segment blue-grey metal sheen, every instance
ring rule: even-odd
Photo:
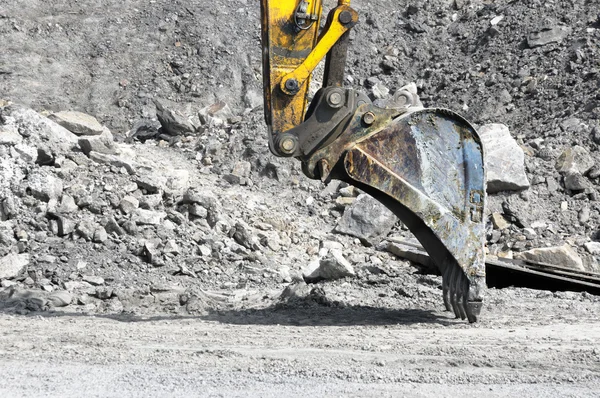
[[[485,280],[485,228],[483,218],[486,196],[486,184],[482,144],[476,131],[468,122],[456,113],[442,109],[423,109],[403,114],[374,134],[370,134],[357,141],[345,154],[344,167],[348,177],[395,212],[422,244],[440,270],[443,276],[444,300],[446,307],[460,317],[475,323],[481,310]]]

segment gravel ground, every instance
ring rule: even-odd
[[[571,298],[534,298],[514,300],[488,310],[488,319],[474,326],[453,320],[442,312],[426,312],[409,308],[329,307],[279,307],[263,309],[218,312],[193,318],[167,316],[145,317],[108,316],[98,317],[78,316],[67,312],[31,317],[1,315],[0,353],[4,356],[1,367],[5,382],[0,387],[4,396],[198,396],[388,396],[476,396],[481,393],[495,398],[508,395],[594,397],[600,384],[600,329],[598,304],[572,294]]]

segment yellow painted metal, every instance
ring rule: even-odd
[[[286,131],[300,124],[304,119],[307,103],[307,92],[310,80],[310,75],[292,96],[282,92],[280,88],[282,77],[292,72],[301,65],[310,54],[317,41],[322,11],[322,0],[310,0],[307,9],[319,18],[307,29],[298,29],[293,19],[300,0],[261,0],[262,20],[263,76],[265,103],[265,119],[271,131],[271,141],[274,135]]]
[[[349,12],[352,16],[352,21],[355,22],[358,20],[358,13],[352,9],[347,5],[339,5],[334,11],[333,17],[330,25],[326,32],[322,35],[315,47],[302,64],[297,67],[294,71],[284,76],[279,84],[282,91],[289,95],[293,95],[295,93],[288,89],[285,84],[290,79],[294,79],[300,87],[311,75],[313,71],[321,60],[325,57],[330,50],[343,34],[349,30],[349,24],[344,25],[339,21],[339,17],[342,12]],[[349,1],[340,0],[340,2],[349,3]]]

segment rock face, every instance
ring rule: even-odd
[[[347,234],[367,241],[375,238],[387,235],[398,219],[390,210],[369,195],[365,194],[360,194],[351,206],[346,209],[342,217],[335,228],[336,232]]]
[[[524,167],[524,153],[517,143],[511,135],[508,127],[502,124],[489,124],[482,126],[479,130],[479,134],[484,148],[485,156],[485,163],[487,178],[487,193],[493,193],[501,191],[527,189],[530,185]]]
[[[545,263],[567,267],[582,271],[586,271],[582,260],[575,250],[573,250],[570,246],[565,244],[566,245],[544,248],[538,248],[515,254],[515,258]]]
[[[19,275],[29,263],[29,254],[9,254],[0,259],[0,279],[6,279],[13,278]]]
[[[66,129],[77,135],[98,135],[102,134],[105,128],[100,124],[96,118],[85,113],[74,111],[64,111],[50,115],[49,118]]]

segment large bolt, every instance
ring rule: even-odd
[[[362,119],[365,124],[369,126],[373,124],[375,121],[376,117],[374,113],[369,111],[370,112],[366,112],[363,116]]]
[[[283,139],[280,144],[280,148],[283,153],[287,154],[291,154],[295,151],[296,147],[296,142],[293,138],[288,136],[288,137],[283,138]]]
[[[339,108],[342,106],[343,98],[340,92],[334,91],[335,92],[330,93],[327,99],[328,104],[333,108]]]
[[[345,10],[340,13],[338,18],[339,22],[345,25],[351,22],[352,22],[352,13],[349,11]]]
[[[298,91],[299,87],[297,79],[291,78],[285,81],[285,88],[289,91],[293,93],[295,93]]]

